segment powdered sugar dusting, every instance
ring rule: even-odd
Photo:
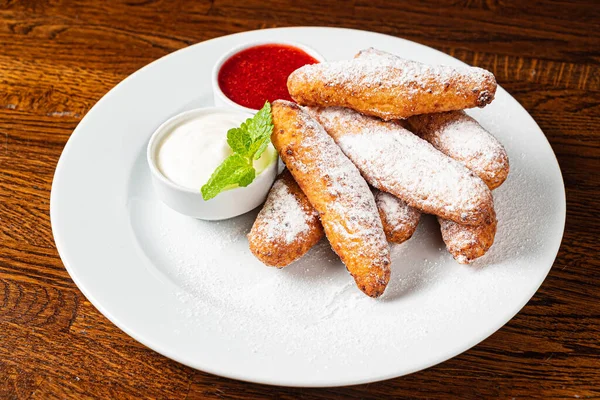
[[[428,143],[414,135],[396,123],[381,121],[344,108],[333,107],[329,108],[310,108],[310,112],[316,116],[343,151],[359,169],[369,184],[383,191],[389,192],[405,201],[410,205],[425,212],[463,223],[479,223],[485,219],[493,206],[491,193],[485,184],[471,172],[458,162],[444,155]]]
[[[309,229],[308,218],[314,218],[316,213],[313,209],[313,214],[307,214],[293,194],[289,190],[286,184],[279,178],[274,184],[271,190],[263,208],[257,218],[265,222],[258,227],[257,234],[261,235],[264,239],[271,242],[276,241],[281,241],[287,244],[291,243],[298,239],[303,233],[307,233]]]
[[[328,238],[335,238],[332,244],[341,257],[349,256],[360,263],[359,268],[370,267],[377,267],[377,272],[372,272],[378,276],[382,269],[386,270],[389,262],[389,251],[382,225],[373,196],[367,184],[354,165],[327,134],[321,125],[303,109],[298,109],[296,122],[302,127],[302,137],[287,146],[292,149],[293,157],[288,157],[284,148],[280,150],[282,158],[292,173],[297,169],[303,173],[310,171],[310,176],[325,179],[329,198],[315,202],[310,200],[321,216],[321,221]],[[298,107],[288,102],[276,103],[273,107]],[[305,190],[305,194],[311,199],[310,195]],[[352,272],[353,266],[347,265]],[[297,181],[302,187],[302,181]]]
[[[370,115],[376,115],[385,119],[395,119],[428,112],[441,111],[482,106],[492,101],[496,86],[494,75],[483,69],[475,67],[452,67],[440,65],[429,65],[401,58],[385,52],[370,49],[360,52],[355,59],[308,65],[300,68],[290,75],[288,87],[293,98],[301,104],[323,106],[344,106],[353,108]],[[442,98],[451,100],[435,101]]]
[[[379,86],[391,87],[409,85],[415,90],[426,90],[431,77],[435,76],[439,82],[446,85],[453,81],[459,75],[474,83],[487,79],[492,75],[490,72],[478,67],[452,67],[441,65],[431,65],[401,58],[392,54],[372,48],[359,52],[354,61],[360,61],[360,67],[366,74],[365,81],[368,85],[370,79]],[[383,82],[380,77],[377,77],[377,71],[387,70],[385,69],[393,69],[397,71],[392,80]],[[347,79],[348,73],[348,68],[346,72],[341,74]]]
[[[423,115],[411,117],[407,120],[413,131],[422,138],[426,140],[443,153],[462,163],[486,182],[491,189],[498,186],[507,178],[509,167],[508,157],[505,150],[501,143],[475,120],[462,111]]]
[[[408,230],[411,234],[418,223],[421,213],[416,209],[408,205],[403,201],[388,193],[374,189],[376,203],[380,212],[385,218],[385,224],[390,231],[390,236],[396,233],[404,233]]]
[[[460,74],[473,82],[488,78],[491,74],[486,70],[475,67],[450,67],[441,65],[435,66],[404,59],[382,52],[374,50],[360,52],[359,58],[347,60],[304,66],[295,72],[308,82],[320,79],[326,80],[332,86],[379,88],[406,87],[411,89],[407,92],[408,96],[427,90],[431,77],[435,76],[442,85],[449,84]]]
[[[343,265],[324,239],[299,261],[283,270],[267,268],[250,253],[245,236],[255,219],[256,212],[222,222],[198,221],[178,214],[162,204],[153,192],[144,151],[130,179],[131,190],[128,201],[132,232],[139,246],[141,270],[147,269],[161,281],[159,295],[164,307],[153,311],[161,318],[155,327],[161,335],[173,340],[168,346],[184,348],[189,360],[230,360],[225,370],[240,374],[253,370],[264,371],[263,380],[275,376],[297,383],[304,381],[325,382],[341,375],[360,381],[368,370],[375,376],[390,374],[389,364],[419,366],[408,360],[421,360],[424,354],[442,354],[451,348],[462,348],[488,335],[490,328],[510,318],[539,285],[553,259],[556,244],[547,233],[562,227],[559,185],[548,167],[553,155],[530,146],[536,126],[512,113],[506,103],[500,103],[475,115],[485,128],[502,140],[511,158],[512,170],[509,178],[494,194],[499,223],[496,242],[486,255],[469,266],[458,265],[444,247],[435,218],[424,214],[412,239],[404,244],[391,246],[392,276],[385,294],[376,300],[366,297],[355,288]],[[172,303],[164,293],[174,292]]]
[[[415,95],[415,90],[421,93],[434,91],[431,86],[433,80],[446,89],[454,82],[453,89],[467,98],[474,93],[478,94],[477,106],[482,107],[493,100],[496,87],[495,77],[492,73],[482,68],[470,66],[456,67],[441,65],[431,65],[401,58],[393,54],[372,48],[360,51],[354,60],[361,60],[372,65],[381,70],[391,70],[395,73],[391,75],[398,81],[391,81],[388,85],[393,87],[404,86],[413,89],[410,94]]]
[[[438,218],[440,225],[442,236],[448,250],[459,263],[463,264],[467,264],[472,262],[476,259],[485,255],[492,245],[496,234],[497,226],[495,211],[490,217],[490,221],[479,225],[462,225],[451,221]]]

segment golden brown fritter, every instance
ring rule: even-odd
[[[420,211],[408,205],[403,201],[391,194],[374,189],[374,195],[385,234],[388,241],[394,243],[399,244],[404,242],[411,238],[417,228],[421,215]]]
[[[288,90],[293,99],[302,105],[328,107],[333,106],[348,107],[367,115],[376,116],[385,120],[402,119],[415,115],[485,106],[493,100],[497,85],[493,74],[480,68],[468,67],[431,66],[397,57],[391,54],[372,49],[362,51],[352,60],[329,62],[303,66],[292,73],[288,79]]]
[[[301,257],[323,237],[324,233],[317,213],[293,178],[287,169],[282,172],[273,185],[262,209],[259,213],[248,236],[249,246],[252,253],[266,265],[282,268],[290,264]]]
[[[489,220],[493,209],[493,199],[490,191],[483,181],[461,164],[440,152],[428,143],[410,132],[397,123],[383,121],[377,118],[366,116],[347,108],[333,107],[324,108],[308,107],[307,111],[317,119],[346,155],[357,167],[370,185],[380,190],[390,193],[423,212],[436,215],[463,224],[479,225]]]
[[[274,128],[271,138],[273,144],[298,184],[320,216],[325,233],[332,247],[354,278],[357,285],[367,296],[378,297],[384,292],[390,277],[390,258],[389,249],[373,196],[368,186],[356,168],[324,130],[308,113],[292,102],[278,100],[273,102],[272,109]]]
[[[456,261],[462,264],[467,264],[484,255],[493,244],[497,227],[497,221],[495,213],[493,213],[489,222],[479,225],[461,225],[454,222],[438,218],[441,228],[442,237],[448,250],[452,255]]]
[[[442,113],[428,114],[413,116],[407,120],[410,130],[433,145],[436,149],[463,164],[477,175],[492,189],[499,187],[507,178],[509,171],[509,163],[506,151],[500,142],[490,133],[481,126],[478,122],[463,111],[453,111]]]

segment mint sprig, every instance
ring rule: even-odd
[[[259,159],[269,144],[273,126],[270,103],[267,101],[261,110],[253,117],[249,118],[238,127],[230,129],[227,133],[227,141],[234,153],[223,161],[215,170],[206,184],[202,186],[201,191],[204,200],[212,199],[228,187],[235,185],[242,187],[246,187],[254,180],[256,173],[252,162]]]

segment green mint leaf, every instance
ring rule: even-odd
[[[270,138],[273,128],[271,109],[271,104],[267,101],[261,110],[253,117],[248,119],[237,128],[230,129],[227,133],[227,143],[234,152],[217,167],[206,184],[202,186],[201,191],[204,200],[212,199],[224,190],[232,185],[237,185],[243,187],[248,186],[255,178],[256,172],[253,166],[253,160],[259,159],[270,142]]]
[[[227,135],[227,142],[230,147],[233,151],[235,153],[246,156],[250,156],[250,148],[252,144],[253,140],[249,132],[248,127],[249,122],[251,119],[249,118],[237,128],[232,128],[228,130]]]
[[[255,160],[259,159],[270,142],[270,139],[273,129],[271,106],[268,100],[260,111],[253,117],[249,126],[249,132],[252,139],[252,143],[249,150],[253,155],[253,159]]]
[[[239,174],[238,185],[241,187],[245,187],[252,183],[256,175],[256,170],[252,167],[248,167],[243,171]]]
[[[270,102],[266,102],[262,109],[257,112],[254,117],[249,118],[238,127],[230,129],[227,133],[227,142],[234,152],[247,157],[257,160],[262,154],[268,145],[273,128]]]
[[[244,187],[249,185],[255,179],[255,170],[247,157],[234,153],[224,160],[215,170],[206,184],[202,186],[201,191],[204,200],[209,200],[215,197],[226,188],[231,185],[238,185]]]

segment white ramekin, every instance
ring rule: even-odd
[[[302,50],[320,62],[324,62],[325,61],[324,57],[313,49],[303,44],[291,41],[281,40],[283,41],[261,41],[251,42],[238,46],[227,52],[217,61],[213,68],[212,75],[212,86],[215,106],[223,106],[232,107],[238,110],[251,113],[256,113],[258,110],[245,107],[236,103],[225,95],[220,88],[218,81],[218,75],[223,64],[234,55],[246,49],[257,46],[271,44],[277,44],[290,46],[298,48]]]
[[[157,163],[157,153],[163,138],[170,133],[175,126],[186,120],[209,113],[218,112],[226,112],[241,115],[245,118],[253,116],[252,114],[226,107],[209,107],[195,109],[181,113],[164,122],[152,135],[147,147],[147,160],[151,173],[152,181],[155,191],[162,202],[179,213],[196,218],[206,220],[219,220],[231,218],[248,212],[263,203],[277,175],[277,157],[260,173],[250,185],[232,189],[222,192],[212,199],[207,201],[203,200],[200,188],[192,190],[177,184],[168,179],[159,169]]]

